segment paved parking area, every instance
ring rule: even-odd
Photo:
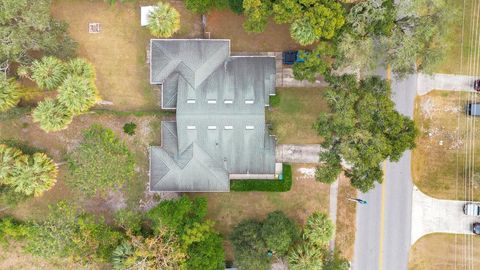
[[[421,192],[418,188],[414,186],[412,197],[412,224],[411,243],[412,245],[419,239],[426,234],[435,233],[472,234],[472,224],[475,222],[480,222],[480,217],[476,217],[468,216],[463,213],[463,207],[466,201],[444,200],[436,199],[428,196]]]

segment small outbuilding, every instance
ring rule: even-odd
[[[150,13],[154,11],[156,7],[154,6],[142,6],[141,9],[141,26],[147,26],[148,24],[148,18],[150,14]]]

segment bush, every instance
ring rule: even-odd
[[[272,96],[269,97],[270,108],[271,107],[275,107],[279,106],[281,99],[279,94],[277,93],[276,95]]]
[[[315,212],[307,218],[306,224],[304,230],[304,238],[310,243],[318,247],[325,245],[332,239],[334,233],[335,227],[331,220],[330,220],[326,214],[322,213]]]
[[[230,190],[239,192],[252,191],[278,192],[282,192],[289,191],[292,185],[292,179],[291,164],[283,164],[283,180],[234,180],[230,182]]]
[[[69,110],[64,106],[60,104],[55,100],[49,99],[40,102],[37,107],[33,111],[32,115],[33,119],[33,122],[38,122],[41,128],[42,129],[47,132],[57,131],[61,130],[66,129],[68,125],[73,121],[73,117]]]
[[[116,226],[120,227],[126,231],[130,231],[133,233],[138,233],[141,231],[142,219],[142,214],[138,212],[125,209],[121,209],[115,213],[114,219]]]
[[[93,125],[85,131],[83,138],[83,142],[67,156],[69,173],[66,178],[66,182],[72,187],[81,191],[88,196],[93,196],[98,192],[103,196],[109,189],[119,188],[134,176],[135,161],[132,154],[124,143],[118,139],[112,130],[103,127],[99,125]]]
[[[177,10],[168,3],[159,2],[156,6],[153,12],[151,12],[148,18],[148,28],[153,36],[165,38],[171,37],[172,35],[180,29],[180,15]]]
[[[135,130],[137,126],[135,123],[131,122],[124,124],[123,129],[124,132],[129,135],[133,135],[135,134]]]
[[[245,220],[235,226],[230,236],[230,239],[232,243],[235,255],[236,263],[240,269],[252,270],[263,269],[267,269],[270,264],[270,260],[267,254],[267,248],[261,236],[262,223],[254,220]]]
[[[187,269],[194,270],[200,269],[205,270],[221,270],[225,269],[223,244],[223,240],[221,236],[214,232],[210,232],[205,234],[202,241],[197,242],[193,243],[189,246],[187,250],[187,254],[189,258],[186,263]]]
[[[19,90],[19,86],[17,82],[13,79],[12,78],[8,79],[4,75],[0,75],[0,112],[4,112],[14,107],[19,103],[21,95]]]
[[[240,14],[242,14],[244,9],[243,8],[243,0],[228,0],[228,4],[230,9],[231,10],[235,13]]]
[[[262,238],[263,238],[268,249],[275,252],[277,254],[282,256],[286,254],[289,249],[299,236],[299,231],[294,221],[287,217],[282,211],[277,211],[269,213],[263,224],[261,232]]]

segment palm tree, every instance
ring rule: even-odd
[[[15,192],[22,193],[28,196],[32,195],[35,196],[39,196],[44,192],[50,189],[55,185],[58,172],[57,167],[53,160],[43,153],[36,153],[32,155],[22,155],[16,160],[11,179],[6,184],[12,187]]]
[[[309,45],[313,43],[317,40],[317,38],[314,32],[312,25],[305,20],[300,19],[295,21],[291,24],[290,31],[291,37],[295,40],[300,44],[306,46],[304,45]]]
[[[166,38],[172,36],[175,32],[179,30],[180,26],[180,16],[177,10],[168,3],[159,2],[153,11],[149,14],[148,21],[148,27],[150,31],[153,36]]]
[[[34,122],[38,122],[41,128],[47,132],[54,131],[58,131],[66,128],[71,122],[73,118],[72,114],[70,112],[66,107],[51,99],[46,99],[38,104],[38,106],[34,110],[32,114]]]
[[[96,86],[94,84],[92,80],[78,76],[72,75],[74,76],[69,75],[58,89],[58,102],[70,111],[73,115],[88,111],[96,102],[98,98]]]
[[[302,242],[289,252],[288,257],[288,261],[289,269],[294,270],[322,270],[323,268],[322,256],[321,249],[306,242]]]
[[[9,181],[8,178],[10,178],[15,164],[15,161],[22,155],[21,151],[15,148],[9,147],[8,146],[4,144],[0,144],[0,184],[4,184]]]
[[[39,87],[44,89],[51,90],[57,88],[61,84],[64,79],[66,74],[66,70],[65,66],[62,61],[56,58],[51,56],[46,56],[48,57],[43,57],[40,61],[36,60],[32,63],[31,70],[32,74],[31,76],[32,80],[36,82]]]
[[[88,78],[92,80],[95,80],[95,69],[93,65],[86,60],[81,58],[77,58],[70,60],[67,64],[67,73],[70,75],[76,75],[80,76],[84,78]]]
[[[0,112],[3,112],[8,110],[16,106],[20,100],[21,96],[18,84],[13,80],[15,79],[8,79],[6,76],[0,75]]]

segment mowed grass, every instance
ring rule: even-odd
[[[480,53],[478,49],[480,45],[478,41],[478,35],[480,30],[479,23],[480,23],[479,19],[480,13],[476,11],[478,4],[474,4],[474,0],[452,0],[449,7],[452,11],[456,10],[456,14],[453,14],[454,18],[453,23],[451,26],[451,30],[448,34],[447,41],[447,48],[445,58],[440,62],[438,67],[433,71],[440,73],[455,74],[476,75],[480,75],[480,68],[478,60]]]
[[[328,111],[328,106],[323,97],[323,89],[319,88],[280,88],[276,90],[279,100],[278,105],[270,107],[267,111],[267,121],[272,127],[271,133],[277,137],[279,144],[315,144],[323,142],[321,138],[314,129],[313,126],[317,119],[320,112]]]
[[[146,1],[109,5],[104,1],[64,0],[54,0],[52,7],[53,16],[69,23],[69,33],[79,44],[78,54],[92,62],[96,66],[97,78],[97,85],[102,99],[114,103],[107,108],[118,110],[146,110],[158,108],[159,89],[151,86],[149,82],[149,70],[147,62],[147,51],[151,37],[148,30],[140,25],[140,5],[154,4],[158,1]],[[172,1],[173,6],[181,13],[181,29],[176,37],[198,37],[200,33],[200,18],[185,10],[183,2]],[[88,33],[88,24],[93,22],[100,23],[101,27],[100,33],[92,34]]]
[[[477,236],[471,235],[437,234],[430,234],[423,237],[416,242],[410,250],[409,265],[409,270],[439,270],[462,269],[477,269],[480,264],[480,240]]]
[[[412,174],[416,185],[425,193],[436,198],[447,199],[466,199],[465,192],[465,183],[469,187],[474,186],[468,190],[473,192],[473,199],[480,200],[478,189],[480,182],[479,174],[480,170],[480,159],[475,157],[472,164],[465,158],[472,157],[471,153],[477,155],[480,151],[480,139],[475,135],[480,133],[480,124],[478,118],[466,116],[465,111],[466,104],[476,95],[464,92],[434,91],[427,95],[417,97],[415,105],[415,113],[414,118],[420,131],[416,147],[413,151],[412,158]],[[476,172],[472,178],[471,172]]]
[[[37,124],[33,123],[30,114],[0,121],[0,141],[19,141],[31,147],[44,150],[56,163],[60,164],[56,185],[39,197],[31,198],[15,207],[4,212],[1,214],[10,214],[20,219],[42,219],[48,212],[48,206],[61,200],[71,201],[79,205],[88,211],[104,217],[109,221],[115,211],[120,207],[127,206],[135,208],[139,206],[140,202],[144,197],[148,180],[148,145],[160,145],[159,123],[162,116],[121,116],[105,113],[99,114],[91,113],[76,117],[66,130],[47,133],[40,129]],[[120,139],[125,142],[130,150],[135,156],[136,163],[135,176],[118,192],[104,198],[97,197],[87,198],[81,194],[72,190],[65,184],[64,179],[68,169],[64,163],[66,154],[80,144],[84,130],[96,123],[100,124],[113,130]],[[123,132],[123,124],[133,122],[137,124],[135,135],[129,136]]]
[[[315,166],[309,165],[296,164],[292,166],[293,180],[292,190],[280,193],[274,192],[241,192],[219,193],[202,193],[190,194],[194,197],[198,196],[207,198],[208,202],[208,218],[215,221],[215,226],[224,237],[228,260],[233,260],[233,255],[231,246],[228,240],[228,236],[235,225],[246,219],[261,219],[265,218],[267,214],[273,211],[280,210],[286,213],[289,217],[294,219],[299,225],[303,225],[307,217],[315,211],[323,212],[328,214],[329,200],[329,186],[316,181],[312,175],[305,174],[300,171],[302,169],[311,169]]]

